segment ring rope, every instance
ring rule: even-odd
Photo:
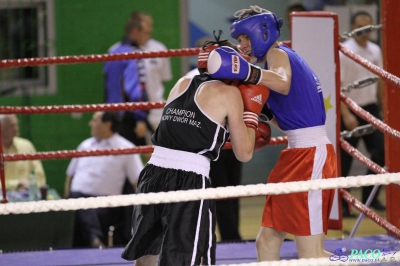
[[[340,189],[340,192],[345,201],[350,204],[358,210],[364,215],[368,217],[377,224],[388,231],[394,233],[394,235],[398,238],[400,238],[400,230],[395,226],[391,224],[383,218],[363,204],[363,203],[353,196],[347,191],[344,189]]]
[[[351,145],[346,141],[342,139],[340,139],[340,145],[342,149],[355,158],[369,169],[374,172],[378,174],[385,174],[389,172],[374,162],[369,158],[364,155],[356,148]]]
[[[348,192],[344,189],[339,189],[340,192],[345,201],[360,211],[364,215],[368,217],[373,221],[385,229],[391,231],[389,227],[393,227],[386,220],[370,209]],[[385,169],[380,166],[364,155],[357,149],[351,145],[347,141],[340,139],[341,148],[351,155],[372,171],[378,174],[382,174],[389,173]]]
[[[96,156],[113,155],[140,154],[141,153],[150,153],[154,151],[154,146],[149,145],[147,146],[137,146],[134,148],[105,149],[103,150],[66,150],[58,151],[42,152],[30,153],[8,154],[4,154],[4,161],[36,160],[61,159],[75,158],[78,157]]]
[[[395,85],[395,86],[400,88],[400,78],[382,69],[364,58],[357,54],[356,54],[341,43],[339,43],[339,49],[340,51],[351,59],[363,66],[383,79]]]
[[[32,58],[14,59],[0,60],[0,68],[6,68],[29,67],[35,66],[56,65],[63,64],[84,63],[88,63],[101,62],[134,59],[165,57],[190,56],[199,54],[200,48],[185,48],[183,49],[171,49],[163,51],[145,51],[125,53],[111,54],[79,55],[81,56],[62,56],[52,57]]]
[[[344,177],[320,180],[291,182],[271,184],[262,184],[230,187],[201,189],[197,190],[175,191],[143,194],[121,195],[73,199],[65,199],[54,201],[20,202],[9,203],[0,205],[0,214],[11,214],[32,213],[52,211],[61,211],[96,208],[154,204],[186,201],[206,199],[220,199],[244,196],[244,197],[266,195],[286,194],[311,190],[365,186],[373,184],[387,184],[396,182],[400,182],[400,173],[376,176],[361,176],[342,178]],[[400,238],[400,230],[372,212],[367,212],[365,206],[348,195],[350,201],[356,202],[357,208],[366,212],[366,215],[378,223],[398,238]]]
[[[43,212],[54,210],[72,210],[105,207],[109,207],[156,204],[207,199],[218,199],[232,197],[238,197],[268,195],[286,194],[311,190],[315,190],[367,186],[377,184],[381,184],[400,183],[400,173],[384,174],[333,178],[320,180],[304,181],[288,182],[268,184],[242,185],[231,187],[210,188],[193,190],[150,193],[124,195],[104,196],[88,198],[70,199],[64,199],[53,201],[19,202],[13,202],[0,205],[0,214]]]
[[[14,59],[2,60],[0,62],[0,68],[13,68],[17,67],[40,66],[56,64],[88,63],[97,62],[114,61],[128,59],[137,59],[148,58],[165,57],[188,56],[197,55],[201,48],[185,48],[183,49],[173,49],[162,51],[151,51],[143,52],[143,51],[127,53],[111,54],[84,55],[78,56],[64,56],[54,57],[32,58]],[[339,49],[344,54],[365,67],[382,78],[394,84],[398,87],[400,87],[400,78],[383,70],[350,50],[340,43],[339,44]]]
[[[388,223],[384,219],[364,205],[363,203],[358,200],[352,195],[344,189],[339,189],[342,196],[346,201],[365,215],[382,227],[388,230],[386,224]],[[347,141],[340,139],[341,148],[355,158],[369,169],[374,172],[378,174],[384,174],[388,173],[386,170],[375,163],[370,159],[364,155],[357,149],[351,145]]]
[[[97,111],[111,111],[134,110],[147,110],[159,108],[163,108],[167,101],[160,101],[158,102],[137,102],[119,103],[97,104],[75,105],[69,105],[47,106],[18,106],[20,107],[12,106],[0,106],[0,114],[49,114],[72,113],[94,112]]]
[[[339,189],[339,191],[344,199],[344,200],[357,209],[364,215],[368,217],[373,221],[388,231],[392,232],[393,226],[389,223],[383,218],[373,211],[366,206],[360,201],[344,189]],[[364,155],[357,149],[351,145],[347,141],[340,139],[341,148],[351,155],[372,171],[378,174],[384,174],[389,173],[385,169],[381,167],[370,159]]]
[[[391,127],[375,117],[358,105],[352,100],[341,92],[340,95],[342,102],[346,104],[349,108],[359,116],[370,123],[378,129],[383,132],[396,139],[396,140],[400,140],[400,132],[392,128]]]
[[[142,146],[137,146],[134,148],[105,149],[103,150],[73,150],[53,151],[47,152],[25,153],[7,154],[3,154],[3,161],[35,160],[61,159],[73,158],[78,157],[96,156],[111,155],[121,155],[132,154],[149,153],[153,152],[155,146],[151,145],[146,145]],[[273,137],[268,144],[268,146],[277,145],[287,144],[287,137]],[[227,142],[223,148],[224,149],[231,149],[231,144]]]

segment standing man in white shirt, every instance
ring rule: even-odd
[[[121,194],[127,177],[132,186],[136,186],[140,173],[143,168],[143,164],[138,154],[129,154],[127,155],[114,155],[82,157],[72,159],[67,170],[67,176],[65,186],[65,196],[69,198],[75,198],[117,195]],[[74,246],[89,246],[94,247],[105,246],[106,238],[104,230],[121,221],[121,209],[115,208],[98,208],[98,209],[76,210],[76,222],[74,238]],[[136,146],[117,133],[119,125],[119,117],[118,113],[106,112],[96,112],[89,123],[92,137],[84,141],[78,146],[77,150],[97,150],[127,148],[132,148]]]
[[[382,101],[382,81],[378,79],[378,82],[365,87],[361,89],[355,89],[344,93],[365,110],[377,118],[382,119],[381,113]],[[370,34],[366,34],[361,36],[354,36],[342,44],[357,54],[381,68],[382,68],[382,55],[381,48],[376,44],[370,41]],[[384,136],[381,131],[377,130],[371,134],[358,138],[354,138],[346,139],[352,146],[356,147],[360,139],[362,138],[369,153],[372,161],[383,167],[385,162],[384,155]],[[376,76],[367,69],[341,53],[340,52],[341,76],[341,80],[342,86],[347,86],[359,79]],[[342,129],[350,131],[359,126],[367,124],[367,122],[355,114],[343,103],[341,103]],[[365,26],[372,25],[372,16],[363,10],[352,15],[351,20],[351,30],[357,29]],[[353,157],[342,150],[341,155],[342,176],[348,176],[353,158]],[[371,203],[371,207],[381,211],[386,208],[377,200],[378,192]],[[373,187],[362,187],[362,203],[366,202]],[[343,204],[343,216],[351,216],[348,206]],[[367,174],[374,174],[370,169]]]
[[[172,79],[172,75],[170,58],[160,58],[149,58],[143,59],[145,65],[146,81],[146,90],[149,101],[154,102],[163,101],[165,100],[164,93],[165,92],[164,83]],[[162,108],[150,110],[147,119],[149,123],[152,128],[150,130],[154,131],[157,128],[161,118],[162,112]],[[144,45],[140,47],[143,51],[164,51],[168,48],[162,43],[156,40],[151,38]]]

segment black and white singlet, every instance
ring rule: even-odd
[[[223,145],[225,144],[228,132],[227,129],[209,117],[202,111],[196,100],[196,96],[199,89],[204,83],[211,82],[216,82],[207,74],[203,74],[194,77],[185,90],[180,95],[165,106],[163,112],[160,123],[156,131],[152,137],[152,141],[154,145],[176,150],[189,152],[205,156],[211,160],[216,160]]]

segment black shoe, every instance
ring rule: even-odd
[[[378,200],[376,200],[372,202],[370,206],[371,207],[378,211],[382,211],[386,210],[386,207],[381,204]]]

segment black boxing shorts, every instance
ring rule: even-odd
[[[132,238],[121,255],[123,259],[134,260],[146,255],[160,255],[160,266],[168,266],[206,265],[215,264],[215,251],[216,245],[215,228],[216,224],[215,213],[215,200],[194,201],[162,204],[142,205],[135,206],[133,215]],[[141,173],[138,184],[137,193],[163,192],[180,190],[203,189],[211,187],[210,179],[205,175],[209,169],[209,161],[203,161],[204,156],[183,152],[184,158],[180,156],[182,152],[173,151],[173,155],[169,154],[170,149],[156,147],[152,157]],[[203,157],[198,160],[197,156]],[[166,164],[172,166],[167,168]]]

